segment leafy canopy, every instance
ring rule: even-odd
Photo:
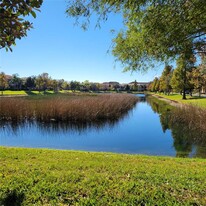
[[[192,50],[195,54],[206,52],[206,5],[204,0],[137,0],[129,0],[125,1],[115,0],[99,0],[95,1],[91,0],[79,0],[75,1],[73,0],[68,2],[68,7],[67,11],[68,15],[75,17],[78,22],[84,17],[85,21],[83,19],[82,23],[83,27],[87,26],[90,18],[93,13],[98,14],[98,21],[107,19],[109,13],[114,12],[123,14],[126,29],[124,31],[120,31],[114,40],[113,55],[124,64],[126,70],[143,70],[148,68],[154,60],[161,61],[166,61],[172,58],[175,58],[188,51],[188,48]]]
[[[3,48],[8,49],[12,51],[11,46],[15,45],[15,41],[16,39],[20,39],[28,34],[26,32],[32,28],[32,23],[25,19],[26,16],[31,15],[32,15],[35,19],[36,15],[35,11],[39,11],[39,9],[43,1],[44,0],[0,0],[0,49]]]

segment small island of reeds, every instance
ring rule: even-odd
[[[14,122],[29,121],[52,122],[94,122],[108,120],[115,120],[119,118],[128,112],[135,105],[138,100],[136,96],[129,94],[108,94],[86,95],[67,95],[57,95],[30,97],[20,97],[0,98],[0,121],[7,121]]]

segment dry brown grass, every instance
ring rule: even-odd
[[[173,124],[187,124],[187,128],[191,130],[198,130],[206,132],[206,121],[205,123],[206,117],[206,109],[205,109],[190,105],[186,106],[184,106],[180,108],[176,108],[173,112],[171,116],[171,120]]]
[[[70,97],[68,98],[59,96],[55,96],[51,98],[32,99],[20,98],[0,98],[0,120],[5,121],[36,120],[45,122],[58,121],[79,121],[83,122],[100,121],[110,119],[116,119],[118,118],[132,108],[136,103],[138,99],[134,95],[126,94],[106,94],[102,95],[74,98]]]

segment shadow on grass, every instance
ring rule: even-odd
[[[17,193],[17,191],[15,190],[11,191],[8,191],[6,195],[3,199],[0,199],[0,205],[7,206],[21,206],[25,197],[26,196],[22,193]]]
[[[38,94],[32,91],[26,91],[24,92],[28,95],[36,95]]]
[[[50,95],[54,95],[58,93],[54,93],[50,91],[39,91],[41,92],[37,91],[25,91],[25,93],[29,96],[43,96],[47,95],[45,96]]]
[[[190,97],[189,98],[187,97],[188,100],[192,100],[201,99],[206,99],[205,97],[199,96],[201,97],[197,96],[194,96]]]

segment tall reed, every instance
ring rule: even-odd
[[[205,130],[206,132],[206,110],[202,108],[197,107],[190,105],[188,106],[184,106],[180,108],[176,108],[173,112],[172,116],[171,114],[171,119],[174,124],[176,122],[181,123],[187,123],[189,129],[198,129]]]
[[[27,120],[34,120],[46,122],[55,121],[79,121],[83,122],[94,121],[99,121],[109,119],[116,119],[133,107],[136,103],[138,99],[134,96],[129,94],[100,94],[102,95],[83,97],[73,98],[71,97],[67,98],[63,97],[43,98],[39,99],[13,98],[0,98],[0,120],[14,121]]]

